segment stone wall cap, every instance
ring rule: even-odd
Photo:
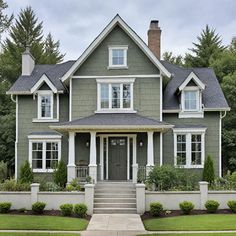
[[[33,183],[29,186],[34,187],[39,187],[41,185],[38,183]]]

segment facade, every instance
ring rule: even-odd
[[[221,122],[229,108],[213,70],[209,68],[182,68],[160,60],[160,39],[161,31],[158,25],[158,21],[152,21],[148,33],[148,47],[136,33],[117,15],[105,28],[76,61],[69,61],[55,65],[35,65],[28,48],[22,56],[22,74],[8,92],[16,102],[16,141],[15,145],[16,165],[16,179],[18,175],[20,166],[28,159],[34,172],[39,175],[50,176],[56,163],[61,159],[68,165],[68,181],[78,177],[91,176],[94,182],[102,180],[131,180],[136,183],[138,170],[144,169],[148,172],[152,166],[169,164],[201,172],[206,155],[211,155],[214,159],[216,173],[221,176]]]

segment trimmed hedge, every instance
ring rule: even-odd
[[[86,216],[87,210],[87,206],[84,204],[75,204],[74,207],[74,212],[76,216],[80,218],[84,218]]]
[[[1,202],[0,205],[0,213],[8,213],[10,210],[12,203],[8,202]]]
[[[230,200],[232,201],[228,201],[227,204],[230,209],[232,212],[236,213],[236,200]]]
[[[44,210],[45,206],[46,208],[46,203],[42,202],[34,202],[36,203],[32,204],[32,211],[36,214],[42,214]]]
[[[220,204],[218,204],[220,203],[214,200],[208,200],[205,204],[205,208],[206,208],[208,213],[215,213],[217,210]]]
[[[152,202],[154,203],[150,203],[150,212],[152,216],[160,216],[163,211],[163,205],[161,203],[157,202]]]
[[[185,202],[181,202],[179,205],[180,209],[182,210],[183,214],[187,215],[190,214],[190,213],[194,208],[195,207],[193,203],[189,201],[183,201]]]
[[[71,216],[73,212],[73,204],[67,204],[69,203],[60,205],[61,212],[63,216]]]

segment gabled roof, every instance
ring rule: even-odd
[[[205,84],[203,83],[202,82],[198,77],[193,71],[191,71],[187,78],[184,81],[178,88],[181,92],[185,87],[186,87],[191,80],[193,80],[195,83],[199,88],[199,89],[204,90],[205,88]]]
[[[172,76],[171,75],[170,73],[156,57],[140,37],[131,29],[121,17],[117,14],[113,19],[89,46],[77,60],[73,65],[61,79],[64,82],[76,71],[89,56],[99,45],[103,40],[112,30],[115,26],[119,25],[130,37],[139,47],[152,62],[152,63],[160,69],[160,71],[168,77]]]
[[[42,77],[45,74],[50,81],[57,90],[61,92],[66,92],[66,88],[60,80],[60,79],[73,64],[76,61],[68,61],[66,62],[54,65],[35,65],[34,70],[33,70],[31,75],[29,76],[23,76],[21,75],[12,86],[7,93],[8,94],[31,94],[31,90]]]
[[[166,86],[164,91],[163,98],[163,110],[179,110],[179,99],[176,93],[179,87],[186,79],[191,72],[194,72],[199,79],[205,86],[205,88],[202,93],[202,101],[204,105],[204,110],[230,110],[230,109],[224,95],[219,83],[214,72],[212,68],[183,68],[165,61],[162,61],[163,65],[172,73],[172,77]]]

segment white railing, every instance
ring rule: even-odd
[[[80,181],[85,181],[86,179],[89,175],[89,170],[88,166],[76,166],[76,178]]]

